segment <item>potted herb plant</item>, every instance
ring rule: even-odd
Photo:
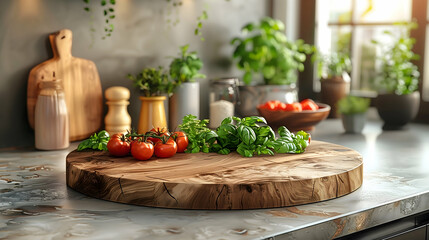
[[[313,53],[315,49],[313,46],[306,44],[302,40],[292,41],[288,40],[284,33],[284,24],[280,21],[265,17],[258,23],[248,23],[242,29],[243,37],[234,38],[230,43],[236,47],[233,53],[233,58],[237,59],[237,65],[239,69],[244,71],[243,80],[243,84],[239,88],[241,104],[238,106],[237,111],[241,116],[246,116],[257,115],[256,106],[269,100],[279,100],[283,102],[293,102],[297,101],[297,96],[296,85],[298,71],[304,71],[304,63],[307,54]]]
[[[363,129],[366,122],[366,113],[368,109],[370,104],[370,100],[368,98],[364,98],[355,96],[348,95],[338,101],[338,110],[341,115],[343,126],[346,133],[361,133]]]
[[[138,133],[145,133],[153,128],[166,128],[167,124],[164,103],[163,103],[166,98],[165,94],[171,95],[174,89],[175,83],[169,80],[168,74],[164,72],[162,66],[157,69],[153,68],[147,68],[143,70],[135,76],[129,74],[128,78],[133,81],[133,85],[139,90],[141,94],[140,99],[142,104],[141,107],[138,128]]]
[[[381,60],[381,67],[376,80],[379,94],[376,99],[376,107],[380,116],[384,122],[383,130],[393,130],[400,129],[410,121],[415,118],[418,112],[420,101],[420,95],[418,91],[418,86],[420,74],[418,68],[412,61],[416,60],[420,57],[412,51],[416,39],[410,37],[410,30],[418,27],[415,22],[407,24],[403,24],[404,27],[398,37],[389,31],[384,31],[385,34],[393,39],[393,44],[387,45],[376,41],[372,41],[382,49],[380,60]]]
[[[321,82],[321,93],[320,91],[321,102],[325,103],[331,106],[331,110],[328,117],[333,118],[338,118],[339,114],[337,106],[338,101],[343,98],[349,93],[350,89],[350,78],[349,73],[351,69],[351,61],[347,53],[337,52],[339,53],[334,52],[327,55],[321,55],[318,60],[318,74],[320,78]]]
[[[205,78],[206,76],[200,73],[203,64],[196,51],[188,52],[189,44],[181,47],[179,56],[173,59],[170,65],[170,71],[169,69],[170,76],[175,82],[174,94],[169,98],[169,129],[173,130],[177,128],[184,116],[190,114],[199,117],[200,102],[199,89],[199,84],[196,80],[201,78]]]

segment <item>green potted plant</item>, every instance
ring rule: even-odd
[[[288,40],[284,33],[284,24],[280,21],[265,17],[258,23],[248,23],[242,29],[243,37],[234,38],[230,43],[236,47],[233,53],[233,58],[237,60],[237,67],[244,71],[243,80],[244,85],[239,86],[241,104],[238,107],[238,113],[243,116],[257,115],[256,106],[269,100],[279,100],[285,102],[292,102],[297,101],[296,83],[297,79],[297,73],[304,70],[304,63],[307,54],[313,53],[315,49],[313,46],[304,43],[303,40],[292,41]]]
[[[318,74],[321,81],[321,93],[320,91],[321,102],[325,103],[331,106],[331,110],[329,116],[331,118],[335,118],[339,117],[337,105],[338,101],[343,98],[349,93],[350,89],[350,78],[349,73],[351,69],[351,61],[347,53],[337,52],[333,52],[329,54],[318,56]]]
[[[380,59],[381,63],[381,67],[376,80],[377,88],[379,93],[376,100],[376,107],[380,116],[384,122],[383,130],[390,130],[400,129],[410,121],[415,118],[418,112],[420,101],[420,95],[418,91],[418,86],[420,74],[418,68],[412,61],[419,59],[419,55],[415,54],[412,50],[415,43],[415,39],[410,37],[410,33],[411,29],[417,28],[417,24],[413,22],[412,23],[400,24],[404,26],[398,37],[388,30],[383,33],[394,41],[391,45],[382,44],[374,40],[372,41],[382,49]]]
[[[364,98],[355,96],[348,95],[338,101],[338,110],[341,115],[343,126],[346,133],[361,133],[363,129],[366,122],[366,113],[368,109],[370,104],[370,100],[368,98]]]
[[[197,51],[189,52],[188,53],[189,45],[184,46],[180,47],[180,52],[178,57],[174,58],[171,63],[169,72],[170,76],[175,82],[174,94],[169,98],[169,127],[172,131],[177,128],[184,116],[190,114],[199,117],[200,102],[199,89],[199,82],[196,80],[207,77],[199,72],[203,66],[203,63],[197,55]]]
[[[138,128],[138,133],[145,133],[154,127],[165,128],[167,127],[167,123],[165,113],[164,102],[166,98],[165,94],[171,95],[175,86],[175,82],[171,81],[161,66],[157,69],[153,68],[147,68],[143,70],[135,76],[128,74],[128,78],[133,81],[133,86],[140,91],[141,107]]]

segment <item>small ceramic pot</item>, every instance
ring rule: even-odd
[[[165,115],[164,100],[166,100],[166,96],[158,96],[156,97],[140,97],[141,103],[141,107],[138,128],[138,133],[142,135],[153,128],[167,128],[166,116]]]
[[[182,123],[183,117],[189,114],[191,114],[199,118],[200,112],[200,95],[199,82],[185,82],[180,85],[175,91],[173,95],[169,98],[169,130],[172,131],[178,130],[178,125]]]
[[[341,116],[343,125],[344,128],[346,133],[361,133],[365,125],[366,121],[366,113],[362,113],[358,114],[352,114],[346,115],[342,114]]]

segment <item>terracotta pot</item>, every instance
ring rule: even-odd
[[[401,95],[393,94],[379,94],[376,99],[376,107],[378,111],[379,116],[384,122],[383,130],[397,130],[401,129],[409,122],[415,118],[418,112],[420,101],[420,95],[417,91],[410,94]]]
[[[321,82],[321,102],[327,104],[331,106],[331,110],[330,113],[328,117],[331,118],[339,118],[340,116],[337,106],[338,101],[349,93],[350,87],[350,83],[344,80],[344,78],[340,76],[336,76],[336,77],[328,79],[322,79]]]
[[[293,85],[263,85],[251,86],[243,85],[239,86],[240,103],[236,105],[236,111],[239,116],[244,117],[250,116],[254,116],[258,115],[257,106],[271,100],[278,100],[282,102],[289,103],[293,102],[298,101],[298,95],[296,85],[292,84]]]
[[[153,128],[167,128],[167,124],[164,105],[164,100],[166,100],[166,96],[158,96],[154,97],[140,97],[141,103],[142,103],[140,113],[138,128],[138,134],[142,134],[148,131]]]

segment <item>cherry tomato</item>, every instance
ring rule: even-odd
[[[128,155],[130,152],[130,143],[123,138],[116,137],[112,137],[107,144],[107,148],[110,154],[114,156],[118,156],[119,157]]]
[[[181,132],[174,132],[174,138],[177,145],[177,153],[183,153],[186,149],[189,143],[188,139],[185,133]]]
[[[135,159],[140,160],[146,160],[150,159],[153,155],[154,151],[154,145],[148,142],[138,141],[134,141],[131,146],[131,154]]]
[[[153,128],[147,133],[152,134],[153,134],[157,136],[169,136],[170,134],[168,132],[167,128],[161,128],[157,127],[159,128]],[[149,137],[148,140],[152,141],[154,143],[160,142],[161,140],[161,139],[154,137]]]
[[[305,99],[300,102],[302,106],[302,110],[318,110],[319,108],[319,107],[313,100],[309,99]]]
[[[154,150],[155,156],[161,158],[166,158],[171,157],[176,154],[177,150],[177,145],[175,141],[171,138],[165,143],[161,142],[157,142],[155,145]]]
[[[300,103],[299,102],[296,102],[288,104],[287,103],[285,111],[298,111],[298,112],[302,111],[302,107]]]
[[[275,110],[279,110],[283,108],[281,107],[284,107],[283,103],[277,100],[270,100],[272,101],[267,101],[267,102],[261,105],[260,104],[260,108],[266,109],[274,111]]]
[[[287,104],[280,102],[277,107],[276,110],[285,111],[287,106]]]

